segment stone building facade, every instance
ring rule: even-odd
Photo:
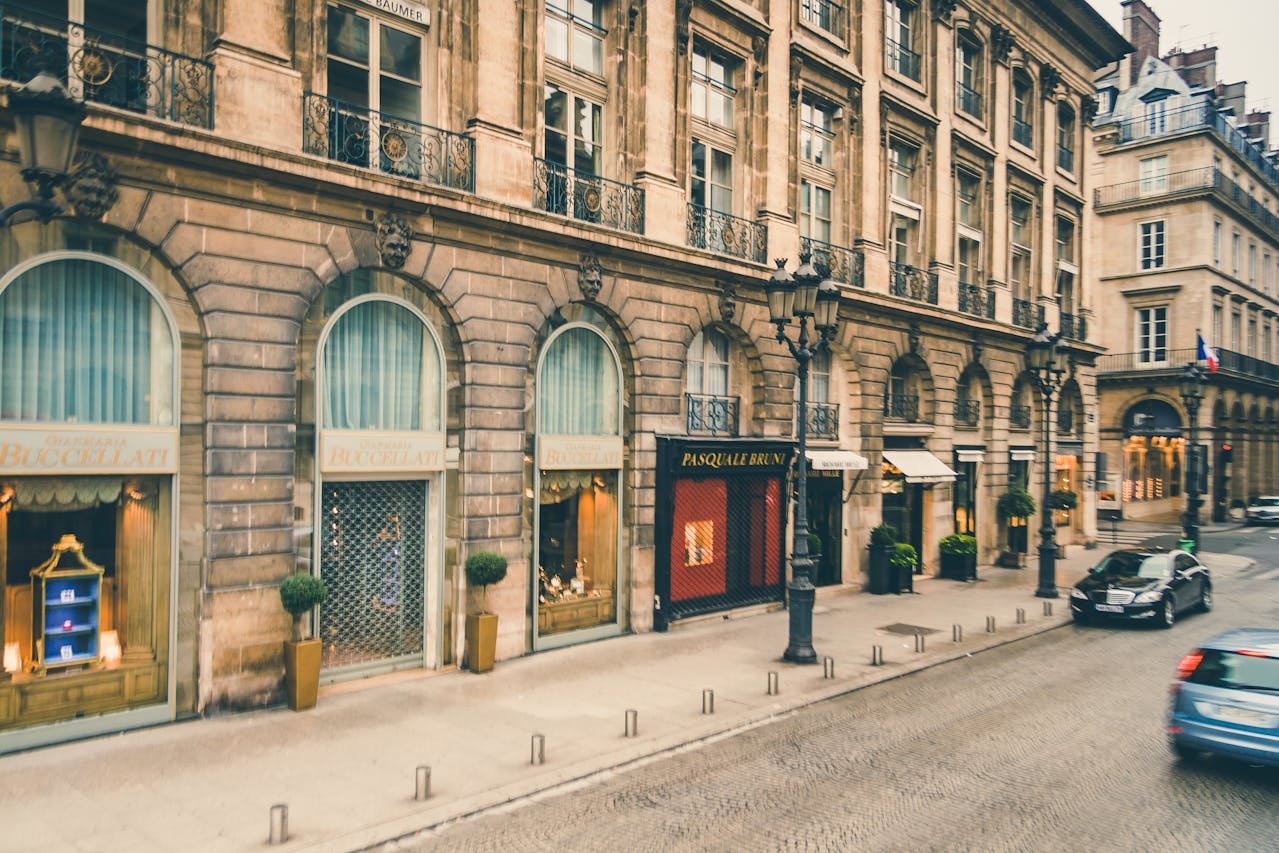
[[[1137,52],[1098,77],[1099,114],[1094,124],[1098,155],[1092,177],[1099,223],[1091,242],[1101,280],[1097,295],[1102,321],[1100,337],[1112,351],[1098,359],[1103,482],[1099,508],[1131,518],[1177,521],[1186,507],[1185,479],[1190,420],[1178,384],[1188,361],[1209,368],[1197,349],[1200,336],[1219,355],[1220,367],[1207,375],[1196,434],[1207,466],[1199,477],[1208,517],[1222,521],[1253,497],[1279,491],[1279,431],[1276,424],[1279,337],[1279,171],[1269,147],[1267,114],[1245,110],[1243,84],[1220,85],[1216,77],[1216,47],[1159,55],[1159,16],[1141,0],[1125,2],[1126,32]]]
[[[882,519],[898,525],[920,550],[920,571],[935,572],[939,537],[972,531],[986,563],[1007,546],[993,503],[1012,479],[1038,488],[1043,410],[1025,371],[1024,347],[1041,323],[1062,331],[1070,371],[1054,412],[1054,481],[1083,495],[1058,521],[1064,542],[1092,539],[1096,336],[1087,241],[1092,72],[1128,47],[1084,2],[755,3],[732,0],[479,4],[227,0],[201,4],[87,0],[58,15],[6,11],[2,77],[13,86],[52,66],[89,105],[79,148],[90,158],[66,188],[67,212],[49,223],[17,222],[1,234],[0,467],[4,637],[18,664],[0,686],[0,748],[13,748],[192,715],[278,703],[287,620],[276,587],[292,571],[319,573],[331,591],[316,615],[327,681],[463,663],[463,615],[482,606],[499,614],[498,658],[667,624],[683,615],[783,599],[796,413],[795,361],[775,338],[761,290],[777,259],[807,256],[841,288],[841,323],[828,357],[815,363],[808,413],[821,584],[861,590],[867,531]],[[30,608],[45,597],[28,571],[43,562],[91,577],[104,651],[75,648]],[[461,563],[482,548],[509,559],[508,579],[484,591],[466,589]],[[27,192],[9,156],[0,168],[4,200]]]

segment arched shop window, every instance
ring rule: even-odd
[[[10,729],[129,710],[120,726],[168,720],[169,613],[173,578],[173,480],[178,458],[176,332],[162,300],[133,270],[109,257],[71,252],[31,259],[0,279],[0,546],[0,630],[11,680],[0,688],[20,695],[0,698],[18,713],[0,719],[0,738]],[[82,686],[81,677],[95,679],[92,691]]]
[[[621,421],[621,371],[616,351],[595,326],[574,322],[558,329],[546,345],[537,373],[538,449],[538,504],[535,560],[538,595],[536,638],[554,638],[558,635],[592,636],[617,630],[620,485],[622,458]]]
[[[439,628],[430,624],[427,577],[432,543],[440,534],[431,520],[444,466],[442,350],[426,318],[407,302],[380,293],[358,296],[339,307],[319,340],[319,507],[315,535],[320,574],[330,591],[320,608],[319,631],[326,678],[333,679],[425,665],[428,633]]]

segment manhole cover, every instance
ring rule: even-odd
[[[911,625],[903,623],[896,623],[882,627],[877,630],[898,634],[907,635],[926,635],[938,632],[939,629],[933,629],[921,626]]]

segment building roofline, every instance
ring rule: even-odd
[[[1092,68],[1096,69],[1121,59],[1126,55],[1134,52],[1135,48],[1086,0],[1057,0],[1053,3],[1033,2],[1026,4],[1035,12],[1043,15],[1056,22],[1069,33],[1092,63]]]

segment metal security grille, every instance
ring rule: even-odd
[[[326,670],[423,659],[423,601],[426,481],[383,481],[373,482],[327,483],[323,486],[322,513],[321,576],[328,588],[328,598],[320,608],[319,635],[322,641],[323,665]]]

